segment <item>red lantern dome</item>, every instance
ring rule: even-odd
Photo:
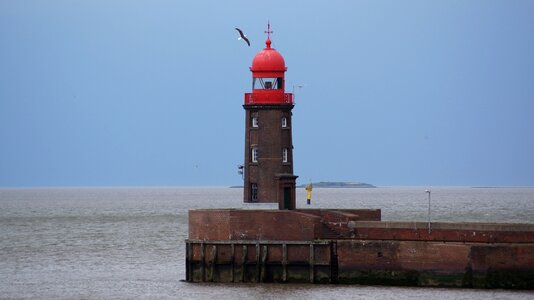
[[[271,41],[268,39],[266,42],[266,48],[261,51],[257,53],[253,60],[251,70],[253,72],[284,72],[287,70],[284,59],[280,53],[273,48],[270,47]]]

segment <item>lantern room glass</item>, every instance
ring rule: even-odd
[[[253,78],[253,89],[256,90],[270,90],[283,89],[283,78],[281,77],[256,77],[258,78]]]

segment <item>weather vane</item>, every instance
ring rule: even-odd
[[[270,22],[268,19],[268,27],[267,31],[264,31],[264,34],[265,32],[268,36],[268,40],[270,40],[270,34],[274,32],[270,29]]]

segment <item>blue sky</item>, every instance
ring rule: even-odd
[[[243,161],[244,137],[243,93],[250,91],[251,74],[248,68],[255,54],[264,47],[266,21],[271,21],[273,46],[286,58],[286,86],[306,85],[297,91],[293,120],[295,173],[301,181],[361,181],[383,186],[395,185],[534,186],[534,1],[523,1],[97,1],[4,1],[0,2],[0,186],[166,186],[233,185],[242,184],[236,168]],[[250,49],[238,40],[234,27],[242,27],[252,42]]]

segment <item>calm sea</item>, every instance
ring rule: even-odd
[[[241,207],[242,189],[224,188],[51,188],[47,189],[0,189],[0,298],[65,299],[125,299],[136,298],[163,299],[167,298],[218,299],[258,298],[269,299],[507,299],[534,299],[534,291],[481,290],[332,285],[248,284],[193,284],[180,281],[185,278],[184,255],[188,228],[187,210],[194,208],[218,208]],[[522,223],[534,223],[534,188],[431,188],[431,216],[433,221],[464,221]],[[312,192],[312,206],[305,205],[305,190],[298,189],[298,207],[345,208],[381,208],[383,220],[427,220],[428,198],[424,188],[328,189],[316,189]]]

